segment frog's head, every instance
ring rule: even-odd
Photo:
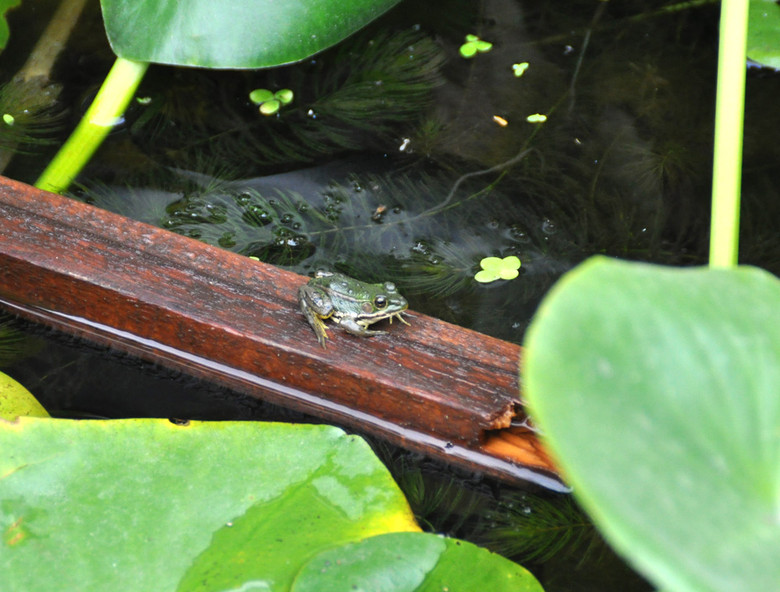
[[[361,311],[358,316],[362,320],[373,322],[394,316],[404,311],[408,308],[408,301],[398,292],[394,283],[390,282],[386,282],[382,284],[370,284],[366,296],[361,305]],[[404,320],[399,315],[399,319]]]

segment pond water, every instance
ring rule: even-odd
[[[423,529],[475,542],[512,559],[531,571],[548,591],[629,590],[640,592],[653,589],[614,554],[570,496],[525,487],[519,488],[394,447],[367,434],[363,434],[397,481]],[[167,417],[172,420],[201,420],[277,421],[303,423],[320,421],[201,380],[56,331],[0,316],[0,368],[27,387],[54,417],[89,419],[136,417]]]
[[[672,8],[661,2],[623,3],[595,12],[591,2],[507,2],[404,3],[378,22],[338,46],[300,64],[263,71],[212,71],[152,66],[124,120],[83,173],[72,192],[82,200],[305,274],[320,268],[333,269],[367,280],[393,279],[416,310],[518,343],[541,297],[561,274],[593,253],[671,264],[699,264],[706,261],[718,10],[715,4]],[[746,136],[742,261],[778,271],[776,147],[766,129],[775,129],[777,77],[751,71]],[[78,32],[58,75],[66,76],[67,129],[79,118],[113,59],[101,31],[98,14],[84,22],[90,33]],[[518,279],[481,284],[473,280],[484,257],[516,255],[522,262]],[[256,88],[293,90],[294,100],[272,117],[262,116],[248,96]],[[47,161],[37,154],[15,158],[7,174],[31,183]],[[465,60],[458,52],[468,33],[493,43],[491,50]],[[537,113],[547,117],[544,123],[526,121]],[[14,46],[2,57],[9,60],[20,51]]]
[[[299,64],[264,71],[222,72],[151,66],[131,108],[72,189],[75,198],[307,275],[320,268],[338,270],[367,281],[394,280],[414,309],[518,344],[542,296],[564,272],[594,253],[681,266],[706,263],[707,252],[718,13],[717,3],[551,1],[545,2],[440,0],[426,3],[404,2],[380,21],[336,47]],[[752,69],[748,76],[744,169],[741,260],[780,274],[778,109],[779,75]],[[161,408],[127,404],[128,397],[71,404],[78,389],[72,384],[51,400],[54,407],[113,417],[154,415],[214,418],[258,418],[258,403],[205,386],[202,410],[191,399],[193,384],[178,378]],[[61,97],[58,141],[74,126],[113,61],[96,12],[86,16],[54,75],[65,84]],[[561,555],[533,568],[548,590],[650,589],[619,563],[596,572],[578,565],[579,555]],[[1,82],[8,81],[38,34],[47,2],[12,13],[12,31],[29,27],[30,35],[16,35],[0,59]],[[57,143],[36,145],[16,156],[4,174],[34,183]],[[482,284],[473,279],[487,256],[520,258],[518,278]],[[248,94],[258,88],[293,90],[294,100],[271,117],[260,114]],[[57,373],[88,362],[56,346],[44,358]],[[458,52],[468,33],[492,43],[491,50],[465,60]],[[30,357],[22,375],[42,383],[53,372]],[[493,522],[507,521],[526,502],[516,501],[515,511],[504,506],[503,518],[485,511]],[[73,376],[123,376],[127,363],[105,375],[92,369]],[[134,384],[146,380],[143,369],[133,368]],[[481,481],[474,496],[495,494]],[[503,500],[522,494],[502,490]]]

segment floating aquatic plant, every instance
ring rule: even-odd
[[[480,262],[481,270],[475,274],[474,278],[477,282],[484,283],[490,283],[499,279],[510,280],[518,277],[521,264],[520,258],[513,256],[508,256],[503,258],[495,257],[489,257],[483,258]]]
[[[264,115],[268,116],[276,114],[282,106],[288,105],[292,102],[294,95],[293,91],[289,89],[282,89],[275,92],[262,88],[258,88],[249,93],[250,101],[259,106],[259,112]]]
[[[466,42],[460,46],[459,51],[462,57],[469,59],[473,57],[478,53],[485,53],[491,50],[493,44],[487,41],[482,40],[477,35],[469,34],[465,36]]]
[[[529,62],[522,62],[520,63],[516,63],[512,65],[512,69],[515,77],[521,77],[529,67]]]
[[[396,145],[399,134],[411,134],[432,103],[434,89],[443,83],[441,68],[445,60],[444,51],[430,37],[416,29],[397,32],[366,32],[321,55],[312,63],[283,69],[271,75],[265,72],[238,75],[230,73],[183,71],[177,73],[180,83],[197,96],[194,100],[182,100],[181,88],[174,92],[166,79],[146,80],[157,92],[159,105],[133,128],[134,140],[158,160],[180,168],[194,170],[204,157],[232,163],[246,175],[253,175],[283,165],[306,163],[352,151],[362,152],[379,145]],[[231,95],[246,95],[251,92],[262,113],[274,114],[276,106],[284,109],[284,117],[257,117],[254,109],[237,108]],[[276,83],[284,89],[271,92]]]

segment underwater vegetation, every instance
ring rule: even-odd
[[[610,10],[606,18],[581,21],[551,5],[525,7],[518,3],[461,3],[441,17],[443,2],[389,14],[386,20],[299,64],[259,71],[225,72],[152,66],[124,120],[82,176],[74,195],[91,203],[248,256],[308,274],[319,268],[339,270],[367,281],[394,280],[416,309],[517,342],[540,298],[561,274],[594,253],[672,264],[701,264],[706,258],[714,51],[707,50],[718,15],[704,7],[692,13],[653,13],[641,20],[638,6]],[[771,171],[759,163],[770,161],[775,147],[745,144],[758,163],[746,173],[744,254],[780,269],[779,243],[765,194],[775,192]],[[475,279],[486,257],[517,257],[521,262],[516,279],[481,284]],[[290,99],[268,115],[260,114],[251,93],[263,89]],[[465,42],[483,47],[466,60],[459,51]],[[583,32],[592,31],[586,51],[575,51]],[[581,2],[583,14],[593,8]]]
[[[42,344],[37,340],[31,337],[26,333],[20,330],[14,317],[7,313],[0,313],[0,368],[12,365],[19,360],[32,354],[41,348]]]
[[[578,248],[567,236],[522,203],[494,190],[490,195],[490,205],[496,209],[494,216],[475,223],[485,216],[485,204],[475,197],[485,188],[473,182],[464,184],[464,197],[453,202],[453,206],[438,212],[432,200],[445,196],[451,182],[447,174],[349,173],[354,163],[337,162],[326,166],[253,179],[223,181],[193,173],[172,170],[171,185],[178,185],[178,190],[94,187],[82,195],[91,203],[248,256],[306,273],[321,268],[332,268],[368,280],[382,280],[381,274],[391,274],[407,294],[444,298],[473,288],[480,262],[486,254],[516,255],[523,259],[523,273],[531,279],[538,273],[542,280],[520,282],[511,297],[530,306],[546,288],[553,275],[564,271],[571,263],[550,253],[574,253]]]
[[[175,70],[175,75],[190,92],[182,93],[181,87],[162,84],[152,92],[147,106],[136,106],[131,136],[146,153],[160,161],[181,168],[191,168],[201,165],[204,158],[225,163],[239,174],[256,174],[274,167],[304,164],[350,152],[375,149],[407,126],[414,124],[431,101],[433,88],[444,83],[441,72],[444,55],[431,38],[414,29],[394,33],[382,32],[360,35],[350,42],[295,67],[278,70],[249,73],[228,78],[203,76],[201,72]],[[259,117],[249,98],[251,91],[261,85],[265,88],[290,90],[295,98],[284,110],[283,117],[271,118]]]
[[[0,113],[3,117],[0,121],[0,173],[7,163],[9,152],[33,153],[40,145],[57,143],[51,136],[62,127],[63,113],[58,107],[40,96],[40,88],[23,82],[18,84],[6,84],[0,87]],[[19,105],[25,105],[25,109],[18,109]]]
[[[518,78],[509,60],[500,80],[526,86],[498,86],[490,97],[476,91],[482,85],[468,81],[487,72],[490,79],[499,77],[491,60],[503,60],[517,48],[508,41],[467,61],[456,55],[462,39],[440,40],[418,28],[367,32],[301,65],[260,73],[206,75],[177,70],[175,76],[188,92],[161,86],[152,71],[142,93],[152,100],[132,108],[127,122],[132,151],[143,155],[122,176],[133,188],[117,185],[117,175],[95,166],[78,195],[91,203],[260,260],[308,273],[320,268],[335,269],[372,282],[391,277],[412,300],[412,307],[516,341],[541,296],[560,275],[594,251],[627,257],[693,263],[704,240],[690,232],[698,212],[680,210],[674,196],[687,179],[682,167],[697,167],[670,138],[663,154],[659,144],[641,139],[636,115],[625,110],[596,118],[598,127],[588,130],[581,116],[564,118],[555,123],[500,126],[489,120],[489,149],[479,133],[463,139],[497,102],[511,122],[543,108],[538,97],[551,90],[567,94],[556,64],[533,60]],[[517,256],[522,263],[518,279],[481,286],[475,280],[482,258]],[[261,116],[248,96],[255,88],[290,89],[295,99],[272,117]],[[581,91],[576,98],[585,107],[595,98]],[[509,311],[503,315],[482,314],[498,305]],[[596,167],[584,165],[583,152],[589,151]],[[590,142],[571,142],[580,135]]]
[[[550,561],[569,563],[562,571],[584,570],[578,575],[590,574],[594,567],[614,561],[614,555],[590,520],[571,495],[524,491],[503,487],[481,477],[422,458],[412,453],[392,449],[380,442],[373,441],[372,446],[404,492],[418,523],[427,531],[475,541],[492,551],[526,565],[543,566]]]

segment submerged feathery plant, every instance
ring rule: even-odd
[[[137,131],[160,129],[149,138],[156,161],[173,162],[202,172],[201,161],[231,162],[239,175],[263,173],[270,176],[212,186],[170,185],[163,211],[155,204],[154,223],[186,235],[304,273],[320,267],[334,268],[365,280],[381,280],[389,273],[407,293],[446,298],[462,290],[487,294],[491,302],[512,300],[511,315],[519,315],[526,301],[531,302],[561,273],[593,251],[645,259],[690,258],[677,241],[692,241],[688,219],[674,210],[678,228],[659,234],[675,198],[686,163],[677,151],[660,153],[664,145],[639,138],[637,118],[623,115],[601,125],[602,113],[584,114],[586,124],[551,116],[542,131],[518,119],[498,133],[513,139],[488,155],[479,142],[473,149],[454,151],[444,148],[447,125],[458,129],[448,137],[472,137],[474,119],[492,102],[470,111],[472,118],[458,118],[461,106],[470,104],[459,79],[449,88],[453,102],[429,110],[431,91],[441,80],[442,52],[429,36],[414,30],[393,34],[363,34],[305,63],[268,72],[232,74],[225,88],[211,72],[179,95],[177,105],[154,98],[132,128]],[[538,59],[520,81],[512,73],[511,62],[522,57],[513,55],[501,68],[504,93],[490,99],[518,115],[548,108],[547,97],[530,109],[515,95],[543,72],[544,62]],[[514,257],[523,261],[517,281],[476,286],[474,278],[483,257]],[[296,100],[273,116],[263,118],[244,97],[257,87],[292,89]],[[345,153],[338,172],[316,173],[334,165],[301,170],[301,163]],[[178,128],[192,129],[193,122],[197,137],[190,142],[175,134]],[[379,165],[364,155],[377,152],[385,156]],[[187,71],[176,71],[176,77],[195,81]],[[571,147],[571,135],[589,140]],[[122,213],[121,199],[109,207]],[[398,158],[387,158],[389,144]],[[506,161],[510,145],[517,155]],[[401,161],[402,171],[388,174]],[[579,92],[581,104],[589,96]]]
[[[2,119],[0,123],[0,150],[8,150],[23,153],[32,153],[34,147],[43,144],[53,144],[57,142],[51,136],[62,128],[63,112],[51,103],[46,96],[41,96],[41,90],[35,85],[19,83],[17,84],[7,84],[0,87],[0,115]]]
[[[7,313],[0,313],[0,367],[5,367],[19,359],[27,356],[38,350],[41,346],[40,341],[19,330],[16,326],[16,319]]]
[[[541,294],[580,255],[565,229],[558,229],[517,198],[482,183],[475,175],[466,179],[444,209],[435,207],[453,194],[450,173],[441,170],[435,173],[411,169],[401,173],[380,173],[349,174],[355,163],[346,162],[253,179],[221,181],[202,175],[174,170],[164,190],[145,188],[100,188],[81,196],[89,202],[196,239],[305,274],[317,269],[334,269],[366,281],[381,281],[391,276],[406,294],[422,296],[416,307],[450,321],[478,322],[484,331],[505,338],[517,337]],[[523,279],[484,293],[473,279],[485,255],[518,256],[523,260]],[[485,297],[492,308],[512,301],[510,314],[476,314]],[[460,292],[474,301],[449,299]]]
[[[562,554],[579,558],[581,564],[592,558],[598,560],[601,553],[607,552],[607,547],[591,522],[569,495],[537,495],[517,490],[488,487],[484,481],[471,479],[462,473],[430,463],[410,462],[409,454],[379,444],[374,447],[403,491],[419,523],[427,530],[477,541],[497,553],[518,560],[544,562]]]
[[[481,542],[494,551],[507,557],[520,558],[524,561],[535,561],[544,562],[563,553],[578,555],[583,562],[596,549],[605,547],[603,541],[593,525],[569,495],[543,497],[522,492],[510,494],[481,517],[485,522],[480,536]]]
[[[416,124],[432,101],[432,90],[443,82],[440,71],[445,55],[431,38],[418,31],[408,30],[395,33],[362,34],[305,64],[288,67],[279,71],[234,75],[217,79],[223,74],[176,72],[184,84],[192,77],[192,92],[183,97],[180,88],[174,92],[166,90],[167,80],[158,81],[150,103],[133,109],[143,111],[133,126],[134,137],[149,152],[178,167],[192,167],[207,154],[212,159],[229,161],[245,174],[256,174],[261,167],[307,163],[323,157],[367,148],[397,138],[403,126]],[[238,105],[233,96],[248,97],[251,91],[260,87],[290,89],[296,100],[271,117],[257,117],[257,108],[250,100]],[[155,87],[153,75],[149,85]]]
[[[337,165],[239,181],[219,181],[207,176],[179,171],[178,181],[169,180],[162,189],[124,189],[101,186],[86,190],[81,197],[91,203],[211,244],[278,264],[295,265],[301,263],[315,250],[319,251],[318,258],[331,261],[344,260],[357,243],[361,246],[361,258],[392,252],[398,257],[421,253],[419,245],[423,237],[447,235],[460,230],[461,223],[456,220],[463,210],[455,207],[445,216],[419,215],[419,211],[431,197],[441,194],[447,183],[446,178],[423,174],[414,178],[406,174],[351,175]],[[473,244],[473,258],[480,254],[479,244]],[[298,257],[293,253],[304,245],[308,245]],[[322,178],[315,183],[311,180],[319,173]],[[473,264],[463,266],[463,272],[467,273]],[[332,172],[334,180],[327,180]]]

